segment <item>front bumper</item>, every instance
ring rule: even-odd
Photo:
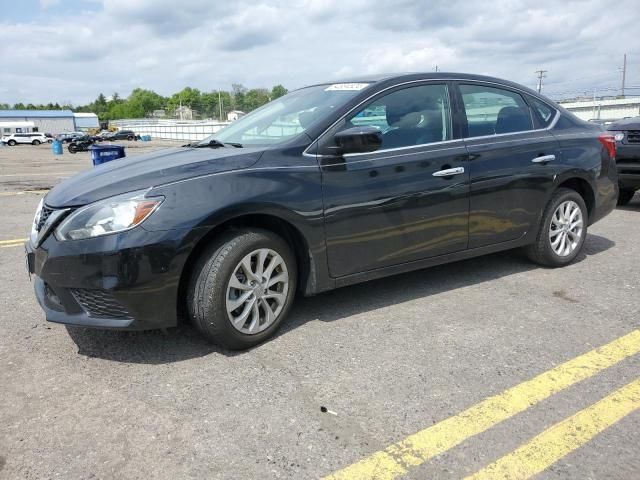
[[[624,188],[640,189],[640,144],[617,144],[616,164],[620,185]]]
[[[130,330],[142,330],[175,326],[177,321],[178,292],[181,273],[189,251],[191,233],[185,230],[150,232],[139,227],[126,232],[84,240],[60,242],[50,234],[38,248],[27,242],[27,267],[35,279],[34,286],[37,299],[44,311],[48,321],[72,325]]]

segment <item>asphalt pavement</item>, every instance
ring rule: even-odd
[[[163,331],[129,333],[71,328],[45,322],[25,268],[23,246],[37,204],[45,192],[63,178],[91,166],[88,153],[55,157],[46,145],[0,149],[0,479],[196,479],[429,478],[519,478],[560,479],[640,479],[640,195],[590,228],[583,252],[574,265],[554,270],[537,267],[515,250],[348,287],[311,298],[298,298],[289,320],[275,338],[247,352],[229,352],[203,341],[189,324]],[[126,143],[129,156],[167,146],[164,142]]]

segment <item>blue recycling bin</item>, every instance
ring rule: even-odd
[[[58,140],[54,140],[52,143],[52,150],[54,155],[62,155],[63,153],[63,149],[62,142]]]
[[[126,157],[125,147],[120,145],[93,145],[89,147],[93,164],[95,166],[114,160]]]

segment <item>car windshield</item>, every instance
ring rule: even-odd
[[[206,145],[216,141],[227,144],[246,145],[270,145],[283,142],[303,132],[313,125],[327,116],[336,108],[341,106],[370,84],[364,83],[336,83],[302,88],[277,99],[250,113],[201,141],[198,145]]]

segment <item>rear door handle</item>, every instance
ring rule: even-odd
[[[542,156],[536,157],[530,161],[532,161],[532,163],[546,163],[552,161],[556,159],[555,155],[546,155]]]
[[[451,168],[438,171],[434,172],[432,175],[435,177],[447,177],[455,175],[463,174],[465,172],[464,167],[457,167],[455,168]]]

